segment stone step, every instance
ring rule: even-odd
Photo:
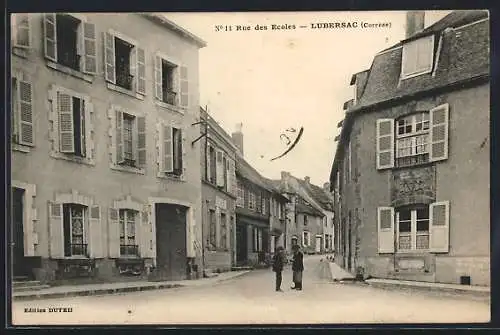
[[[17,281],[17,280],[13,282],[13,286],[14,288],[27,287],[38,286],[40,285],[40,281],[32,281],[28,280],[24,281]]]
[[[44,285],[38,284],[40,285],[33,286],[29,286],[13,287],[13,290],[16,292],[35,291],[41,290],[43,289],[50,288],[50,286],[48,285]]]
[[[29,281],[29,277],[27,276],[14,276],[13,279],[14,282],[18,282]]]

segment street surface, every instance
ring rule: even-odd
[[[76,297],[29,301],[14,301],[12,318],[15,325],[71,324],[76,325],[103,324],[262,324],[371,323],[453,323],[490,322],[490,303],[488,299],[463,296],[449,293],[423,292],[412,292],[399,289],[392,290],[373,288],[363,284],[329,282],[322,269],[319,256],[305,257],[304,287],[303,291],[291,291],[291,270],[287,267],[283,275],[283,292],[274,292],[274,273],[270,270],[256,270],[240,277],[206,287],[192,287],[127,293],[115,295]],[[49,312],[49,308],[71,308],[72,312]],[[46,312],[25,312],[25,308],[40,309],[45,308]]]

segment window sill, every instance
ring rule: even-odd
[[[114,84],[108,82],[107,84],[107,88],[114,91],[133,97],[140,100],[144,100],[144,96],[138,93],[136,93],[130,90],[126,89]]]
[[[93,82],[93,77],[90,75],[85,74],[81,72],[62,65],[49,60],[47,60],[46,63],[48,67],[60,72],[64,73],[91,83]]]
[[[424,167],[429,166],[433,166],[435,162],[433,161],[428,161],[430,162],[419,163],[411,165],[403,166],[395,166],[391,169],[394,170],[400,170],[407,169]]]
[[[162,101],[156,100],[155,99],[155,104],[160,107],[176,113],[184,114],[184,108],[179,106],[173,105]]]
[[[169,174],[159,173],[157,176],[158,178],[166,180],[169,180],[181,182],[186,182],[186,180],[184,174],[179,176],[171,174]]]
[[[417,257],[421,256],[422,257],[430,253],[429,249],[418,249],[414,250],[398,250],[396,251],[396,255],[405,255]]]
[[[95,166],[95,161],[92,159],[82,157],[66,155],[62,153],[53,151],[52,153],[51,151],[51,157],[58,159],[64,160],[76,163],[83,164],[91,166]]]
[[[13,46],[12,48],[12,52],[13,54],[22,58],[28,58],[29,52],[29,48],[25,48]]]
[[[90,258],[86,256],[82,255],[76,255],[72,256],[66,256],[62,259],[67,260],[89,260]]]
[[[16,143],[12,143],[11,145],[12,151],[17,151],[25,153],[29,153],[31,151],[31,147],[24,145],[23,145]]]
[[[144,175],[145,173],[145,169],[143,168],[139,168],[128,166],[124,166],[115,164],[111,164],[110,166],[112,170],[131,173],[140,174]]]
[[[412,78],[422,75],[427,74],[432,72],[432,67],[429,69],[418,72],[407,74],[401,74],[401,80],[411,79]]]

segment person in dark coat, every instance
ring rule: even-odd
[[[293,276],[293,280],[294,286],[291,288],[297,290],[302,290],[302,275],[304,270],[303,259],[303,254],[300,250],[299,246],[295,244],[292,248],[293,252],[294,252],[292,266]]]
[[[281,290],[282,278],[282,273],[284,265],[284,262],[283,247],[279,246],[276,250],[275,254],[273,258],[273,263],[272,268],[273,270],[276,274],[276,291],[279,292],[284,292]]]

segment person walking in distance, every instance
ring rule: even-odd
[[[294,286],[291,288],[297,290],[302,290],[302,276],[304,268],[303,261],[303,255],[301,251],[300,250],[298,245],[294,245],[292,249],[294,253],[293,258],[292,266],[293,276],[293,280]]]
[[[275,288],[277,292],[284,292],[281,290],[282,278],[282,273],[284,264],[283,247],[279,246],[276,250],[275,254],[273,258],[273,264],[272,268],[273,270],[276,274],[276,286]]]

